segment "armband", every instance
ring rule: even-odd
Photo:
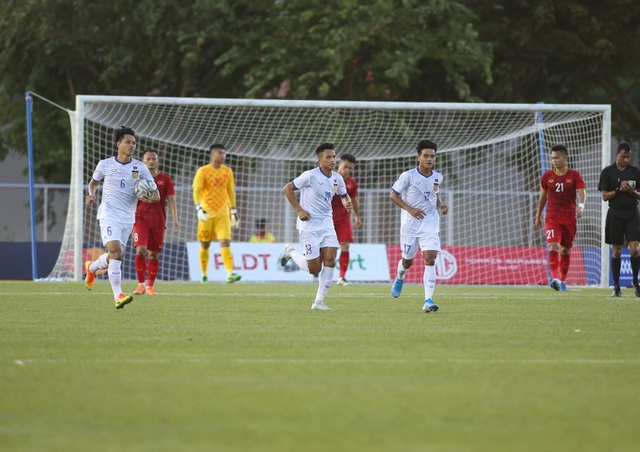
[[[579,203],[578,206],[579,209],[583,209],[584,211],[585,204],[583,203]]]

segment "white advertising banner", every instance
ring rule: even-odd
[[[309,282],[311,278],[310,274],[299,269],[291,259],[283,269],[279,264],[278,259],[284,247],[284,243],[255,243],[231,242],[231,248],[234,259],[234,271],[242,276],[242,281],[255,282]],[[389,269],[386,248],[385,244],[350,244],[350,267],[347,273],[347,280],[352,281],[389,281]],[[218,242],[212,242],[209,250],[210,254],[207,276],[209,281],[226,281],[226,273],[220,252],[220,248]],[[187,242],[187,247],[190,281],[200,281],[202,276],[199,258],[200,242]],[[335,280],[339,278],[338,263],[340,251],[338,250],[334,275]],[[300,251],[299,244],[293,245]]]

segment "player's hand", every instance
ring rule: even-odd
[[[362,223],[360,217],[358,216],[357,215],[354,221],[354,226],[356,229],[360,229],[362,227]]]
[[[205,211],[204,210],[200,204],[197,204],[196,207],[197,216],[199,220],[200,221],[205,222],[208,220],[209,216],[209,214]]]
[[[299,219],[302,221],[308,221],[311,219],[311,215],[305,210],[301,208],[301,209],[297,211]]]
[[[536,214],[535,221],[535,227],[536,229],[540,229],[541,227],[541,218],[537,215]]]
[[[440,206],[440,210],[442,215],[445,216],[448,214],[448,206],[444,204],[441,204]]]
[[[410,215],[417,219],[423,219],[425,215],[425,213],[422,209],[416,208],[410,208],[408,211]]]
[[[95,195],[91,194],[87,194],[85,202],[86,202],[86,205],[92,205],[95,201]]]
[[[230,217],[231,225],[234,229],[239,227],[239,217],[236,208],[231,208],[230,211]]]
[[[576,218],[581,218],[583,215],[584,209],[579,207],[577,207],[576,210]]]
[[[353,205],[351,201],[351,200],[347,201],[343,201],[343,204],[345,208],[348,212],[350,215],[353,209]]]

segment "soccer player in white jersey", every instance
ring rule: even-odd
[[[136,181],[140,179],[153,181],[153,177],[147,167],[143,162],[133,158],[136,148],[136,141],[135,132],[130,128],[122,126],[114,131],[114,139],[117,150],[117,155],[100,161],[97,166],[88,185],[88,193],[86,199],[86,205],[93,205],[96,199],[95,193],[100,181],[103,181],[102,200],[98,208],[97,218],[100,224],[102,241],[107,250],[95,262],[87,261],[85,265],[86,273],[85,284],[90,291],[94,284],[97,270],[108,269],[108,276],[113,291],[116,309],[120,309],[133,300],[133,296],[122,293],[121,280],[121,266],[123,254],[123,248],[127,243],[131,234],[135,220],[135,215],[138,199],[134,192]],[[151,203],[161,200],[157,192],[151,197],[144,197],[141,201]]]
[[[312,306],[312,310],[328,311],[332,309],[325,305],[324,299],[333,281],[333,276],[339,244],[333,223],[332,208],[332,200],[335,195],[341,196],[343,205],[350,214],[352,207],[351,200],[347,193],[345,182],[341,175],[334,171],[336,163],[335,145],[328,143],[322,143],[315,150],[319,164],[317,168],[305,172],[284,186],[283,191],[288,201],[294,208],[298,216],[297,227],[303,252],[298,251],[288,242],[280,256],[280,265],[284,267],[291,258],[299,268],[312,274],[319,273],[318,289]],[[300,201],[296,198],[295,190],[300,190]]]
[[[432,169],[436,160],[437,144],[429,140],[422,140],[416,145],[418,166],[401,174],[399,178],[392,187],[390,196],[391,200],[401,208],[401,259],[398,263],[397,270],[397,276],[392,286],[392,295],[395,299],[400,296],[407,271],[411,266],[419,247],[425,260],[424,282],[425,298],[423,309],[425,313],[438,311],[438,305],[432,301],[436,280],[435,261],[440,250],[439,227],[439,218],[438,207],[443,216],[447,214],[449,208],[442,203],[439,194],[439,188],[443,180],[443,175]]]

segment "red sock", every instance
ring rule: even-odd
[[[149,272],[147,286],[152,287],[153,287],[157,276],[159,265],[159,259],[149,259],[148,268],[149,268]]]
[[[549,251],[549,255],[548,257],[551,276],[552,279],[558,279],[559,259],[559,252],[557,251]]]
[[[346,275],[350,260],[350,255],[349,251],[342,251],[339,258],[340,275],[338,276],[343,279]]]
[[[566,281],[566,278],[569,270],[570,262],[570,254],[561,254],[560,257],[560,280],[562,281]]]
[[[136,255],[135,262],[135,266],[138,282],[139,283],[144,283],[147,267],[146,256]]]

